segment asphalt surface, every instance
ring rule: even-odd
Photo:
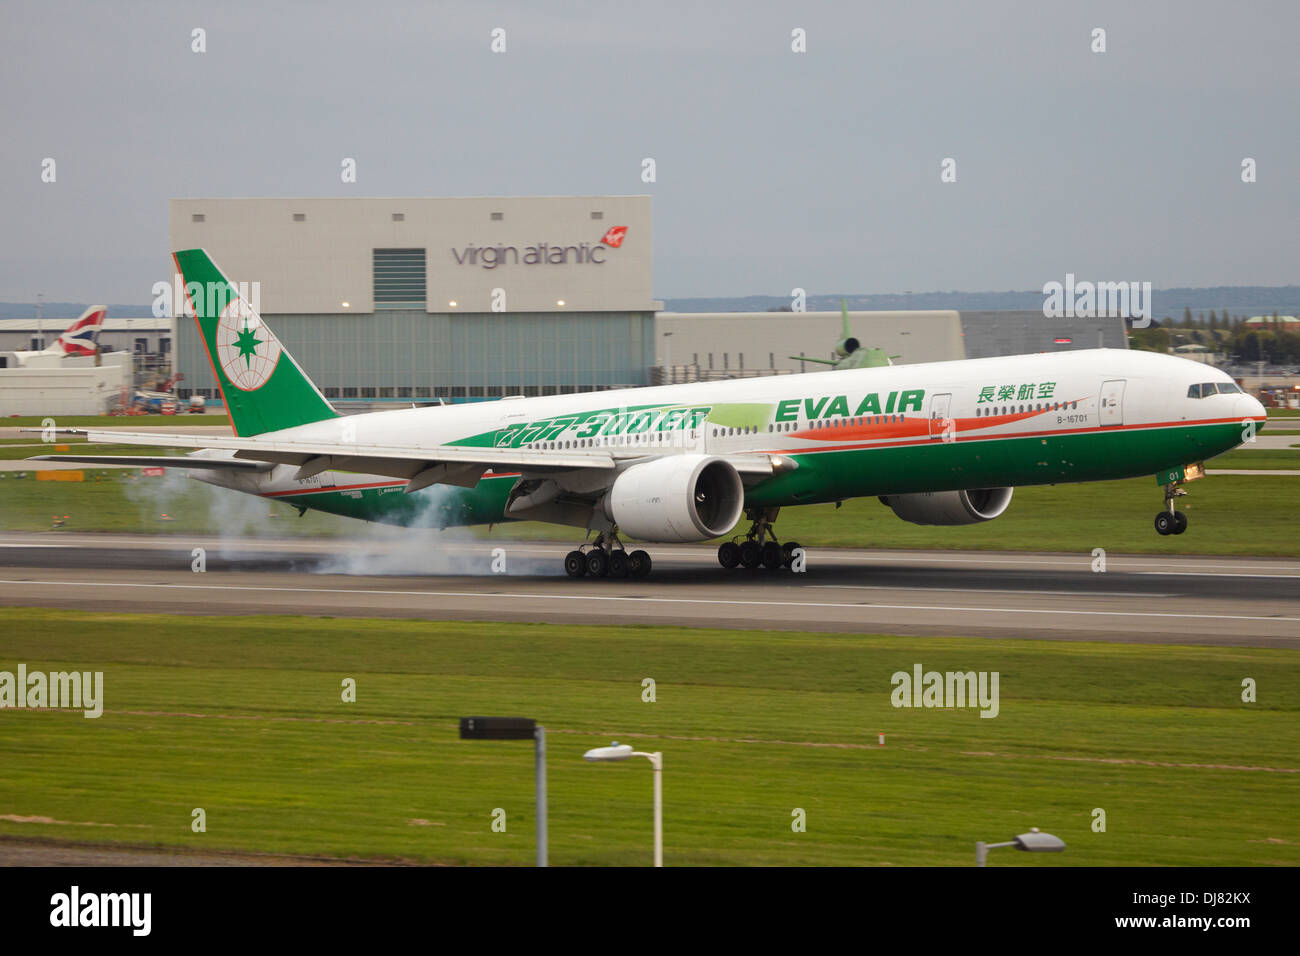
[[[289,614],[587,624],[649,624],[851,632],[1300,648],[1300,562],[1287,559],[1107,555],[1105,572],[1095,572],[1092,555],[808,549],[806,572],[721,569],[712,546],[650,546],[656,567],[648,580],[568,579],[560,568],[566,544],[466,541],[453,545],[400,536],[379,543],[317,539],[236,539],[47,532],[0,534],[0,605],[214,615]],[[194,548],[203,548],[204,572],[194,572]]]

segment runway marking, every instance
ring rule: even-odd
[[[891,564],[925,564],[1014,565],[1035,568],[1047,565],[1077,567],[1091,563],[1091,555],[1082,552],[1076,557],[1049,556],[1026,552],[1022,558],[997,551],[998,557],[986,557],[982,552],[910,554],[880,550],[809,547],[805,549],[819,561],[847,563],[862,562],[865,569]],[[1138,570],[1170,559],[1206,563],[1219,560],[1230,564],[1236,556],[1190,555],[1112,556],[1108,559],[1111,569],[1136,574],[1204,576],[1250,576],[1283,578],[1300,575],[1300,565],[1243,564],[1235,566],[1241,570],[1262,570],[1279,572],[1274,574],[1246,575],[1230,571]],[[232,554],[256,556],[281,550],[306,557],[318,556],[320,549],[312,550],[312,544],[326,546],[334,542],[320,542],[309,539],[248,539],[249,550],[241,552],[239,543],[204,536],[195,540],[204,546],[215,547],[214,540]],[[557,555],[572,549],[565,543],[548,544],[488,539],[474,542],[457,542],[487,549],[500,546],[524,553]],[[671,558],[711,564],[716,559],[712,551],[678,548],[657,548],[655,552]],[[0,543],[0,547],[20,549],[26,547],[110,549],[109,542],[79,540],[74,543]],[[396,540],[390,548],[362,544],[368,554],[381,555],[408,547],[410,542]],[[158,543],[156,550],[189,550],[189,546]],[[140,547],[140,542],[130,542],[131,547]]]
[[[946,588],[903,585],[867,585],[823,584],[821,585],[804,585],[803,588],[820,589],[884,590],[891,591],[923,591],[992,594],[996,593],[1022,595],[1027,594],[1061,596],[1078,596],[1091,597],[1096,596],[1119,597],[1171,597],[1171,594],[1152,592],[1064,591],[1059,590],[1017,589]]]
[[[1136,571],[1131,573],[1139,575],[1170,576],[1176,577],[1181,576],[1239,577],[1244,578],[1283,579],[1294,577],[1294,575],[1262,574],[1217,572],[1173,571]]]
[[[451,597],[564,601],[652,603],[761,607],[823,608],[965,612],[974,613],[1013,613],[1046,615],[1113,616],[1133,618],[1157,618],[1275,622],[1300,622],[1300,617],[1257,615],[1217,615],[1193,613],[1019,608],[826,602],[769,601],[658,597],[651,596],[550,594],[543,592],[519,592],[407,591],[376,589],[126,583],[0,579],[0,584],[76,587],[159,589],[285,593],[346,594],[384,596]]]

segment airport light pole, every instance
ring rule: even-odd
[[[535,779],[537,866],[548,867],[546,757],[545,730],[532,719],[513,717],[462,717],[459,726],[460,739],[501,740],[533,740],[535,749]]]
[[[590,762],[613,762],[624,761],[631,757],[638,756],[647,758],[651,764],[653,772],[654,855],[654,867],[663,867],[662,838],[662,752],[644,752],[634,751],[630,745],[623,745],[613,742],[611,746],[591,749],[584,754],[584,759]]]
[[[1031,852],[1060,852],[1066,848],[1066,843],[1050,833],[1040,832],[1038,828],[1031,828],[1030,832],[1018,836],[1010,841],[995,843],[976,842],[976,867],[985,867],[988,849],[1014,846],[1019,850]]]

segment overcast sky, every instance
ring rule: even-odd
[[[152,282],[167,278],[167,200],[172,197],[653,194],[656,297],[841,292],[1032,289],[1072,272],[1085,279],[1150,281],[1157,287],[1297,283],[1300,258],[1300,4],[1289,2],[1058,2],[712,3],[82,2],[4,0],[0,13],[0,300],[150,302]],[[342,158],[357,159],[358,183],[339,182]],[[191,30],[206,29],[207,53],[191,53]],[[488,49],[495,26],[506,29],[506,54]],[[657,182],[641,182],[642,158],[656,159]],[[1245,156],[1257,161],[1257,183],[1240,181]],[[944,157],[956,160],[956,183],[939,181]],[[791,52],[793,29],[806,30],[807,53]],[[56,159],[57,182],[40,181],[45,157]],[[1095,27],[1106,29],[1106,53],[1091,52]]]

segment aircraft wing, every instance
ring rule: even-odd
[[[378,445],[362,443],[285,440],[125,431],[113,430],[57,429],[57,434],[83,436],[91,443],[133,444],[177,448],[233,451],[234,460],[256,463],[298,465],[297,478],[307,478],[330,469],[409,479],[408,492],[436,483],[445,483],[473,487],[488,468],[498,472],[525,469],[550,472],[577,469],[614,469],[615,461],[607,452],[542,452],[528,449],[449,446],[441,445],[433,447]],[[180,457],[167,459],[167,467],[212,467],[210,459]],[[59,455],[57,460],[71,460],[69,456]]]
[[[53,461],[138,467],[175,467],[255,473],[269,471],[274,465],[266,462],[231,459],[211,459],[183,456],[82,455],[72,455],[60,454],[32,456],[25,460],[40,461]]]
[[[582,469],[612,470],[617,466],[614,457],[604,450],[563,452],[510,448],[467,447],[442,445],[430,447],[376,445],[359,443],[283,440],[111,430],[57,429],[58,434],[85,437],[89,443],[135,444],[162,447],[232,451],[233,457],[212,458],[196,457],[61,455],[37,456],[31,460],[47,460],[260,472],[279,464],[299,466],[295,478],[308,478],[330,469],[408,479],[408,493],[438,483],[474,487],[486,470],[554,473]],[[745,453],[726,456],[748,484],[797,466],[789,457]]]

